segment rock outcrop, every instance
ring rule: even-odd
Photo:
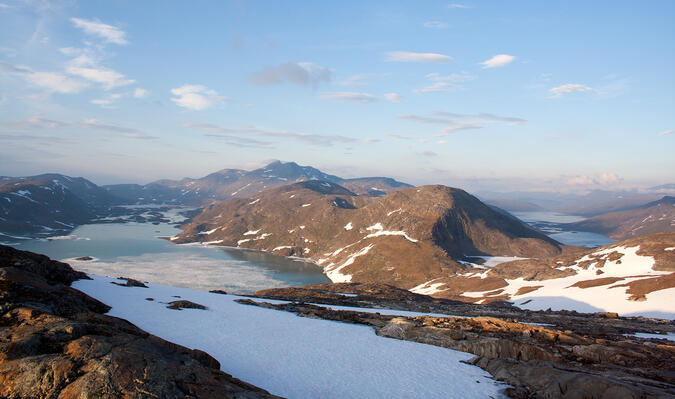
[[[187,398],[273,398],[267,392],[237,379],[221,371],[218,361],[202,351],[189,349],[163,340],[145,332],[124,320],[104,315],[110,307],[68,286],[75,280],[89,278],[83,273],[74,271],[66,264],[38,255],[0,245],[0,397],[7,398]]]

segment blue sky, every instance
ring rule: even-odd
[[[28,1],[0,0],[0,175],[27,175],[51,171],[88,177],[97,183],[146,182],[160,178],[198,177],[225,167],[254,168],[271,159],[291,160],[346,177],[384,174],[417,184],[440,183],[476,190],[585,190],[595,188],[641,187],[675,182],[675,27],[675,1],[479,2],[304,2]]]

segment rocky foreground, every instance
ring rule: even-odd
[[[72,281],[89,278],[83,273],[75,271],[66,264],[54,261],[44,256],[0,245],[0,398],[189,398],[269,398],[276,397],[261,389],[239,380],[221,371],[218,361],[205,352],[190,349],[168,342],[141,330],[125,320],[104,315],[110,307],[70,287]]]
[[[513,398],[670,398],[675,396],[675,345],[666,339],[641,339],[629,335],[641,332],[675,333],[675,322],[640,317],[630,318],[619,317],[614,313],[583,314],[572,311],[535,311],[521,310],[501,301],[487,305],[478,305],[418,295],[392,286],[370,284],[346,283],[266,290],[256,293],[256,297],[290,301],[282,304],[243,299],[240,303],[292,312],[304,317],[311,317],[372,326],[380,336],[425,343],[467,352],[477,355],[469,362],[488,371],[497,379],[513,386],[505,392]],[[451,314],[458,317],[436,317],[432,316],[404,317],[362,311],[330,309],[334,305],[396,309]]]
[[[260,291],[253,298],[236,299],[242,304],[295,313],[299,316],[371,326],[379,336],[438,346],[475,354],[468,363],[481,367],[498,380],[510,384],[505,393],[514,398],[669,398],[675,396],[675,343],[664,338],[639,338],[633,334],[675,334],[675,322],[641,317],[620,317],[614,313],[583,314],[572,311],[529,311],[498,301],[483,305],[430,297],[382,284],[341,283]],[[0,398],[78,398],[82,397],[173,398],[256,398],[275,397],[267,392],[220,371],[220,363],[207,353],[171,343],[141,330],[123,319],[107,316],[108,306],[69,286],[76,280],[89,278],[84,274],[44,256],[0,246]],[[204,312],[202,304],[180,299],[169,303],[170,312]],[[430,314],[413,317],[374,313],[372,308],[414,311]],[[147,289],[142,282],[127,279],[112,282],[123,286],[122,290]],[[144,293],[140,293],[139,301],[154,304]],[[346,310],[335,306],[350,306]]]

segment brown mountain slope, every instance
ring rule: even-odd
[[[427,186],[395,192],[383,197],[369,197],[357,196],[339,185],[324,181],[309,181],[266,191],[248,199],[237,199],[210,205],[189,224],[182,227],[185,231],[170,239],[176,243],[199,242],[269,251],[280,255],[310,258],[323,267],[326,274],[334,282],[354,281],[387,283],[407,289],[434,278],[466,271],[471,268],[457,261],[472,255],[489,255],[539,257],[559,254],[563,248],[560,244],[514,219],[497,212],[462,190],[441,186]]]
[[[570,228],[577,230],[594,232],[606,235],[612,238],[621,240],[661,232],[675,232],[675,197],[665,195],[662,199],[649,203],[637,208],[624,211],[607,213],[584,220],[580,222],[569,224]]]

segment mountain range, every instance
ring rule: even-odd
[[[550,211],[573,215],[578,215],[586,217],[591,217],[606,213],[626,210],[641,206],[649,202],[656,201],[666,195],[675,195],[675,185],[671,184],[652,187],[643,190],[591,190],[583,194],[539,191],[528,192],[524,191],[504,192],[478,192],[477,194],[484,202],[495,205],[505,210],[514,212],[533,211]]]
[[[317,169],[309,166],[301,166],[294,162],[287,162],[275,161],[261,168],[250,171],[238,169],[224,169],[196,179],[186,178],[179,180],[159,180],[145,185],[131,184],[123,184],[103,186],[108,192],[131,203],[167,203],[189,205],[203,205],[215,201],[228,200],[234,198],[246,198],[262,191],[301,181],[320,180],[339,184],[359,195],[381,196],[391,192],[413,186],[385,177],[373,177],[346,179],[324,173]]]
[[[299,165],[293,162],[283,162],[275,161],[262,168],[249,171],[234,169],[225,169],[197,179],[187,178],[180,180],[161,180],[144,185],[126,184],[99,186],[81,177],[71,177],[59,174],[47,174],[25,177],[0,177],[0,239],[9,240],[21,238],[64,234],[81,224],[90,223],[113,214],[119,216],[114,207],[121,205],[142,204],[149,205],[164,204],[202,206],[217,201],[244,197],[269,189],[296,182],[320,179],[344,185],[357,195],[378,196],[413,186],[385,177],[373,177],[346,179],[324,173],[312,167]]]

